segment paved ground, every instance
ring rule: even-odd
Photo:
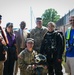
[[[62,72],[63,70],[63,75],[67,75],[65,72],[64,66],[63,68]],[[20,75],[20,71],[19,70],[17,75]]]

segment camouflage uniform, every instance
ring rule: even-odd
[[[30,66],[33,62],[34,64],[34,56],[37,54],[34,50],[31,52],[28,51],[27,48],[26,49],[22,51],[19,55],[19,65],[20,71],[20,75],[34,75],[32,73],[33,69],[32,71],[31,66],[28,70],[27,68],[29,64]]]
[[[47,29],[45,28],[41,28],[35,27],[37,28],[33,29],[32,30],[30,33],[30,37],[34,39],[35,43],[34,46],[34,50],[36,50],[39,54],[40,52],[41,43],[43,38],[43,37],[47,31]]]

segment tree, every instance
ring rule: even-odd
[[[47,23],[51,21],[55,23],[60,19],[60,14],[59,16],[56,10],[51,8],[51,9],[44,10],[46,11],[42,14],[43,22],[43,26],[47,26]]]

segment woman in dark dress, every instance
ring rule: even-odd
[[[13,75],[14,68],[14,64],[17,59],[17,51],[16,44],[15,35],[13,33],[13,23],[7,23],[5,31],[6,31],[6,35],[8,40],[8,50],[7,54],[8,54],[7,60],[4,64],[4,73],[3,71],[4,74],[2,75]]]

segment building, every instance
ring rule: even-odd
[[[57,29],[61,29],[59,30],[63,31],[64,34],[66,30],[69,26],[69,22],[68,24],[69,20],[69,17],[73,15],[74,15],[74,7],[73,9],[63,16],[61,19],[56,22],[57,27],[56,25]]]

